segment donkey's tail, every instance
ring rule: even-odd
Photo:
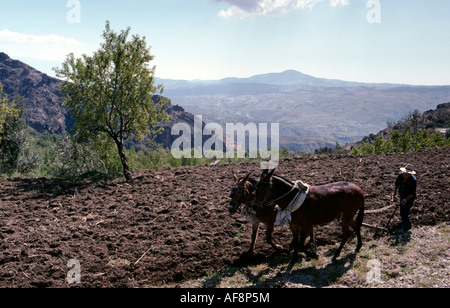
[[[359,229],[360,228],[361,228],[363,223],[365,210],[365,201],[364,199],[361,207],[359,211],[356,219],[356,223]]]

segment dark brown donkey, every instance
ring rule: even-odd
[[[235,181],[230,197],[231,199],[228,210],[232,214],[236,212],[243,203],[248,210],[251,210],[251,205],[255,196],[254,192],[255,192],[256,181],[250,178],[251,172],[245,178],[240,179],[233,173],[233,177]],[[260,223],[266,224],[266,242],[271,245],[275,249],[279,250],[283,247],[273,243],[272,239],[272,235],[274,228],[274,223],[276,219],[277,212],[274,207],[266,208],[262,211],[255,211],[252,223],[252,238],[250,247],[247,253],[252,254],[255,244]]]
[[[341,221],[343,234],[342,241],[333,258],[334,262],[339,255],[349,236],[349,226],[355,231],[358,241],[356,251],[358,253],[362,245],[362,241],[360,231],[364,216],[364,211],[365,195],[363,189],[352,183],[341,182],[320,186],[311,186],[308,197],[300,208],[292,214],[292,219],[290,226],[293,234],[294,252],[294,259],[296,258],[299,250],[304,251],[304,242],[308,234],[313,234],[313,226],[320,225],[329,223],[340,217]],[[286,209],[296,196],[298,192],[293,183],[277,176],[273,176],[274,170],[262,174],[260,181],[256,184],[255,199],[252,205],[258,207],[271,207],[271,203],[276,202],[281,209]],[[358,214],[355,221],[356,212]]]

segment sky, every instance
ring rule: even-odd
[[[424,85],[450,85],[450,1],[445,0],[167,0],[0,0],[0,50],[14,59],[20,60],[54,77],[53,67],[60,66],[68,54],[72,52],[76,55],[90,54],[99,48],[106,21],[110,21],[113,30],[118,31],[131,27],[131,32],[145,37],[155,58],[152,64],[156,66],[156,75],[160,78],[194,80],[199,79],[208,80],[229,77],[244,77],[293,69],[317,77],[366,82],[382,82]]]

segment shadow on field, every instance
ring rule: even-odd
[[[356,253],[350,253],[335,262],[331,262],[331,256],[329,261],[326,265],[318,261],[316,265],[300,268],[304,261],[309,262],[318,258],[303,254],[299,254],[297,261],[292,262],[292,255],[289,255],[285,252],[276,252],[269,257],[261,255],[254,255],[251,257],[244,254],[231,265],[205,281],[202,286],[205,288],[211,288],[220,287],[222,281],[229,280],[234,277],[238,280],[246,280],[244,288],[281,288],[291,284],[299,284],[311,287],[326,287],[334,284],[352,268],[356,257]],[[238,286],[229,283],[228,287],[241,287],[240,282],[236,282]],[[327,254],[333,255],[333,248]]]

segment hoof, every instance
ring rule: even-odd
[[[310,252],[309,251],[305,253],[309,258],[317,260],[319,259],[319,257],[317,253],[315,251],[311,252]]]
[[[280,245],[278,245],[274,244],[273,247],[275,250],[284,250],[282,246]]]
[[[253,249],[249,250],[243,253],[243,255],[248,256],[253,256],[253,250],[251,250]]]

